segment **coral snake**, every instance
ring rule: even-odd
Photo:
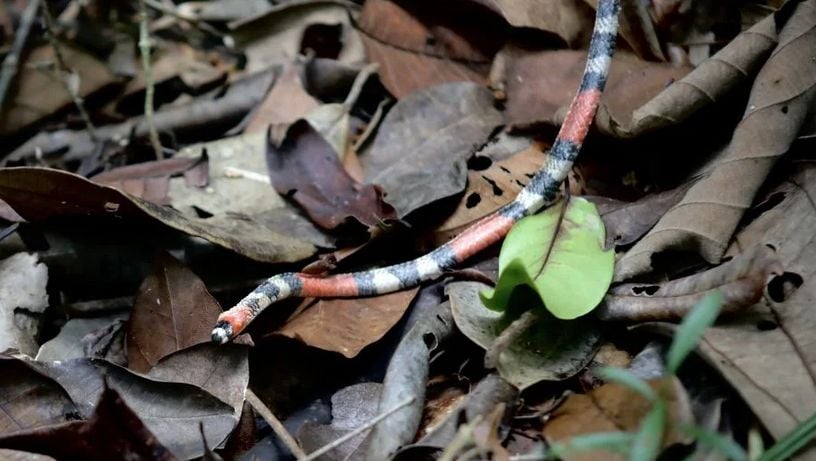
[[[317,276],[300,273],[284,273],[269,278],[235,306],[220,315],[212,332],[212,342],[223,344],[240,334],[255,317],[270,304],[289,297],[354,297],[384,294],[416,286],[422,282],[437,278],[449,269],[504,238],[514,223],[526,216],[534,213],[551,204],[556,198],[563,182],[577,156],[595,115],[608,75],[616,40],[620,7],[619,0],[599,0],[593,34],[589,45],[587,62],[577,94],[572,101],[564,121],[545,163],[514,200],[476,223],[447,243],[419,258],[391,266],[358,272],[327,276]]]

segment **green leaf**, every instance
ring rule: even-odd
[[[565,443],[554,443],[547,454],[549,459],[558,459],[577,454],[599,450],[602,450],[614,453],[627,454],[634,441],[634,435],[626,432],[600,432],[590,434],[575,436]]]
[[[703,298],[686,317],[678,328],[673,341],[667,355],[667,371],[672,374],[676,374],[680,366],[687,356],[696,346],[703,335],[706,329],[712,325],[718,316],[723,300],[722,294],[718,291],[716,291]]]
[[[588,313],[599,304],[611,283],[614,267],[614,250],[604,251],[605,231],[603,223],[594,204],[582,198],[573,197],[567,203],[563,201],[540,214],[522,219],[512,228],[504,242],[499,257],[499,279],[495,289],[482,291],[481,298],[485,306],[496,311],[506,310],[514,289],[521,285],[527,285],[536,292],[548,310],[559,319],[573,319]]]
[[[642,422],[639,430],[635,437],[629,457],[629,461],[651,461],[657,459],[661,448],[666,417],[666,407],[663,401],[657,400]]]

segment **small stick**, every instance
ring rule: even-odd
[[[55,24],[46,1],[42,6],[42,10],[45,27],[45,34],[49,42],[53,49],[56,62],[59,79],[72,99],[82,119],[86,126],[90,137],[95,143],[99,141],[94,124],[84,106],[84,101],[79,92],[79,88],[71,84],[67,79],[66,74],[75,74],[76,72],[68,66],[63,54],[61,47],[56,37]]]
[[[347,433],[330,443],[318,449],[298,461],[311,461],[336,448],[351,439],[369,429],[387,417],[413,402],[416,398],[414,395],[401,402],[393,408],[379,415],[367,423]]]
[[[39,6],[41,0],[30,0],[27,5],[23,13],[19,26],[15,35],[14,42],[10,51],[4,60],[2,66],[2,71],[0,71],[0,108],[2,108],[8,88],[17,72],[20,56],[21,55]]]
[[[254,410],[258,412],[295,457],[297,460],[302,461],[308,458],[306,454],[294,439],[288,432],[281,422],[263,402],[258,397],[251,389],[247,389],[245,395],[246,399],[250,404]]]
[[[490,369],[497,367],[500,355],[517,339],[537,322],[539,317],[533,308],[526,311],[503,330],[496,338],[487,350],[484,359],[484,367]]]
[[[163,156],[162,148],[157,130],[154,121],[154,84],[152,71],[150,51],[152,46],[149,32],[147,8],[144,0],[139,0],[140,14],[140,36],[138,44],[141,53],[143,68],[145,87],[145,91],[144,114],[149,133],[149,138],[157,159],[161,160]]]

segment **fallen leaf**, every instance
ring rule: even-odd
[[[118,313],[107,316],[94,318],[75,318],[68,320],[60,330],[57,336],[41,345],[35,359],[44,362],[53,361],[60,361],[87,357],[84,340],[86,336],[91,335],[128,318],[128,313]]]
[[[553,413],[544,428],[543,434],[548,443],[567,442],[573,437],[592,433],[617,431],[636,432],[643,419],[652,407],[652,403],[636,392],[620,384],[607,383],[585,394],[571,394]],[[679,380],[675,377],[648,380],[649,386],[668,403],[667,428],[661,446],[666,447],[678,443],[688,443],[688,437],[680,430],[684,424],[693,424],[694,420],[688,395]],[[602,451],[594,451],[566,456],[565,461],[572,461],[606,459],[614,460],[627,459]]]
[[[535,0],[476,0],[498,11],[509,24],[518,28],[530,28],[542,30],[558,35],[569,45],[574,48],[581,47],[587,45],[593,28],[594,20],[594,12],[587,2],[579,0],[559,0],[547,2],[539,2]]]
[[[566,379],[577,373],[592,359],[600,338],[600,334],[596,325],[586,320],[560,321],[554,318],[542,316],[538,323],[525,333],[499,356],[497,369],[502,377],[521,390],[542,381],[558,381]],[[448,284],[446,288],[457,327],[472,341],[483,348],[490,348],[495,338],[515,319],[484,307],[479,297],[479,292],[488,286],[475,282],[456,282]],[[525,306],[515,306],[519,309]]]
[[[158,441],[180,459],[194,458],[204,453],[199,427],[203,422],[206,439],[215,445],[222,444],[237,422],[234,408],[196,386],[183,383],[158,381],[133,373],[128,370],[97,359],[75,359],[69,361],[48,363],[26,362],[27,365],[54,379],[68,394],[76,405],[82,417],[90,418],[96,405],[107,386],[116,390],[148,430],[154,434]]]
[[[271,90],[255,111],[245,130],[246,133],[257,132],[266,132],[270,125],[290,124],[302,118],[312,110],[319,107],[320,103],[305,90],[301,80],[302,66],[297,64],[289,64],[284,69],[281,76],[277,80]]]
[[[796,138],[816,96],[816,60],[812,60],[812,50],[816,48],[816,5],[808,2],[798,4],[794,13],[780,32],[779,43],[755,79],[742,121],[735,127],[734,135],[726,149],[713,161],[704,177],[691,187],[681,202],[666,213],[650,232],[617,262],[615,281],[621,281],[649,271],[652,267],[652,254],[669,249],[684,249],[698,252],[707,262],[716,263],[721,258],[738,223],[772,168]]]
[[[206,151],[202,151],[202,155],[198,158],[175,157],[170,159],[157,160],[120,167],[98,174],[90,178],[94,182],[115,188],[132,195],[160,205],[167,205],[171,203],[168,196],[170,177],[179,175],[183,175],[186,187],[206,187],[209,177],[209,166]]]
[[[169,254],[161,253],[155,259],[152,271],[141,285],[134,301],[133,311],[129,320],[127,338],[128,368],[138,372],[147,372],[163,358],[175,352],[197,344],[209,343],[212,327],[212,319],[218,317],[222,310],[217,302],[207,290],[204,284],[197,276]]]
[[[484,85],[489,69],[490,62],[504,39],[506,26],[500,18],[488,9],[474,3],[469,4],[464,2],[427,4],[384,0],[370,0],[364,3],[358,24],[369,61],[379,63],[382,83],[393,95],[400,99],[415,91],[446,82],[469,81]]]
[[[646,60],[666,61],[661,42],[649,11],[651,5],[635,0],[621,0],[621,16],[619,20],[619,34],[628,43],[638,56]],[[597,0],[591,0],[592,5],[597,8]]]
[[[246,71],[251,72],[260,70],[283,61],[290,61],[302,52],[304,33],[308,26],[317,24],[341,26],[339,41],[344,45],[336,59],[347,64],[364,62],[364,52],[360,37],[351,24],[351,18],[357,14],[359,7],[351,2],[327,0],[303,0],[276,5],[254,17],[230,23],[231,35],[237,48],[245,53],[248,65]]]
[[[501,124],[501,116],[493,106],[493,100],[488,90],[469,81],[439,85],[416,92],[398,102],[385,117],[370,151],[360,157],[369,182],[381,185],[387,194],[386,200],[395,207],[400,218],[421,207],[437,200],[457,194],[465,188],[467,177],[466,159],[480,146],[487,142],[494,129]]]
[[[152,461],[171,461],[176,459],[157,439],[128,406],[116,390],[106,388],[101,394],[94,412],[87,421],[79,421],[49,426],[17,433],[0,438],[0,447],[10,448],[44,454],[63,460],[107,461],[113,459],[120,459]]]
[[[0,449],[0,459],[3,459],[5,461],[57,461],[53,457],[22,451],[14,450]]]
[[[289,196],[300,205],[313,220],[324,228],[333,229],[342,224],[350,217],[369,227],[376,226],[386,220],[396,218],[394,210],[382,200],[382,192],[378,186],[358,184],[344,170],[332,146],[305,120],[301,120],[288,127],[284,139],[278,144],[269,138],[267,154],[270,178],[275,188],[280,194]]]
[[[581,197],[570,197],[536,215],[525,217],[515,224],[504,240],[499,257],[499,275],[495,288],[480,293],[480,297],[486,308],[502,312],[512,308],[511,297],[519,286],[525,286],[533,290],[539,297],[545,309],[559,319],[570,320],[584,315],[593,310],[601,301],[611,282],[615,256],[613,251],[603,249],[605,234],[604,226],[594,204]]]
[[[501,62],[501,72],[495,72],[491,86],[503,88],[507,95],[505,119],[512,126],[524,127],[540,123],[561,124],[583,74],[586,60],[586,51],[557,50],[533,51],[523,49],[509,44],[498,54],[497,63]],[[607,85],[602,97],[595,125],[598,130],[607,134],[616,135],[616,126],[630,126],[633,112],[657,95],[673,82],[685,76],[692,68],[644,61],[630,54],[619,52],[614,56]]]
[[[195,18],[202,21],[221,22],[226,22],[238,20],[262,14],[272,8],[267,0],[211,0],[209,1],[191,1],[185,2],[176,6],[176,11],[184,17]]]
[[[664,213],[681,199],[691,184],[654,194],[650,194],[634,202],[625,202],[598,196],[585,196],[597,206],[606,229],[606,241],[605,248],[611,248],[615,246],[625,246],[639,239],[657,222]]]
[[[25,354],[32,356],[36,355],[38,347],[37,342],[39,336],[41,315],[48,306],[48,295],[46,289],[48,278],[48,268],[41,262],[36,254],[18,253],[0,262],[0,352],[9,349],[16,349]]]
[[[50,169],[21,167],[17,168],[0,168],[0,198],[8,203],[27,220],[34,222],[64,216],[109,216],[119,218],[144,219],[155,219],[170,227],[193,236],[197,236],[250,258],[266,262],[294,262],[310,256],[317,250],[312,244],[274,231],[247,218],[231,216],[210,219],[188,217],[173,209],[164,207],[133,197],[127,196],[112,188],[95,184],[79,176],[69,173]]]
[[[324,299],[318,300],[304,311],[292,318],[275,333],[297,339],[311,346],[325,350],[337,352],[348,358],[353,358],[367,346],[381,339],[402,317],[416,295],[418,288],[406,290],[380,296],[351,299]]]
[[[16,90],[11,92],[9,100],[6,101],[3,116],[0,122],[0,135],[10,135],[39,121],[72,104],[73,100],[55,70],[46,66],[33,65],[37,63],[54,62],[54,52],[52,46],[46,45],[32,49],[25,60],[19,67],[19,73],[16,77]],[[77,93],[84,98],[116,82],[118,78],[112,74],[104,64],[86,52],[62,42],[60,48],[65,62],[69,64],[77,76],[78,84]]]
[[[307,422],[298,432],[297,437],[303,448],[308,454],[332,442],[353,430],[368,423],[378,415],[378,407],[371,404],[379,400],[383,384],[377,383],[359,383],[341,389],[331,396],[332,421],[330,425],[322,425]],[[346,459],[355,452],[368,434],[367,430],[347,441],[320,458],[325,461],[333,460],[342,461]]]
[[[723,295],[722,314],[737,313],[741,308],[753,305],[761,299],[766,284],[772,275],[782,275],[783,270],[773,250],[762,244],[745,252],[733,259],[715,268],[693,275],[661,284],[626,284],[618,285],[610,289],[596,313],[600,319],[633,322],[639,322],[659,320],[674,321],[681,320],[695,305],[712,292],[717,291]]]
[[[0,434],[4,435],[24,430],[70,421],[78,418],[76,406],[62,388],[46,376],[24,365],[21,361],[5,355],[0,354],[0,393],[3,397],[0,401]]]

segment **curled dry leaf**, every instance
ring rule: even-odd
[[[742,308],[752,305],[761,299],[766,283],[772,275],[781,275],[783,271],[774,251],[766,246],[760,245],[717,267],[704,272],[661,284],[627,284],[619,285],[609,290],[602,303],[596,310],[597,315],[603,320],[638,322],[659,320],[672,321],[680,320],[700,301],[713,291],[719,291],[723,296],[722,314],[737,312]]]
[[[394,209],[382,200],[382,190],[376,185],[356,183],[344,170],[332,146],[305,120],[301,120],[289,126],[283,139],[279,142],[270,138],[268,142],[267,158],[270,178],[274,187],[280,194],[289,196],[300,205],[315,222],[326,229],[333,229],[342,224],[350,217],[367,226],[372,227],[396,216]]]
[[[676,249],[697,251],[707,261],[715,263],[721,258],[738,223],[772,168],[796,138],[816,98],[816,60],[812,59],[816,43],[816,6],[811,2],[800,2],[779,35],[779,43],[755,79],[742,121],[736,127],[733,138],[723,153],[714,160],[704,177],[691,187],[681,202],[667,212],[649,233],[618,261],[615,278],[619,281],[647,272],[652,268],[652,255],[663,250]]]
[[[212,326],[211,318],[215,318],[222,312],[219,304],[207,290],[204,284],[196,275],[167,253],[161,253],[155,258],[153,270],[141,285],[134,301],[134,307],[129,321],[127,337],[128,368],[138,372],[147,372],[163,358],[175,352],[197,344],[209,343]]]
[[[572,394],[556,409],[543,429],[543,434],[549,443],[568,442],[572,437],[594,433],[619,431],[636,432],[642,420],[651,409],[652,403],[636,392],[620,384],[608,383],[585,394]],[[663,448],[677,443],[688,443],[688,437],[682,430],[682,426],[695,423],[688,395],[677,377],[666,377],[647,381],[650,387],[667,402],[668,410],[667,420],[669,424],[662,443]],[[607,452],[595,451],[576,454],[565,457],[565,461],[588,461],[600,459],[620,460],[625,458],[616,456]]]
[[[546,31],[557,35],[572,47],[581,47],[588,44],[593,26],[594,13],[591,7],[581,0],[561,0],[542,2],[535,0],[476,0],[499,12],[510,25],[521,28],[532,28]]]
[[[364,348],[382,338],[402,317],[416,295],[418,288],[406,290],[380,296],[351,299],[321,299],[289,320],[276,334],[298,339],[311,346],[325,350],[337,352],[348,358],[353,358]]]
[[[586,63],[586,52],[566,50],[552,51],[530,51],[509,44],[499,54],[496,60],[501,70],[494,73],[493,86],[504,88],[507,94],[505,120],[511,125],[523,127],[538,123],[560,124],[579,84]],[[644,61],[630,54],[616,52],[607,85],[602,97],[595,126],[604,133],[616,135],[616,126],[629,126],[634,111],[661,92],[670,84],[686,75],[692,68]]]
[[[182,175],[187,187],[204,187],[208,184],[209,176],[209,162],[205,150],[198,158],[180,157],[152,161],[120,167],[96,175],[90,178],[93,182],[116,188],[129,194],[160,205],[170,205],[170,199],[168,195],[171,177]]]
[[[143,219],[153,219],[182,232],[199,237],[253,259],[266,262],[295,262],[311,256],[317,250],[312,244],[295,237],[276,232],[265,226],[259,226],[251,220],[233,216],[219,219],[212,218],[208,219],[188,217],[173,209],[160,206],[144,200],[128,196],[115,189],[99,185],[71,173],[50,169],[21,167],[0,169],[0,199],[6,201],[26,220],[34,222],[64,216],[108,216],[118,218]]]
[[[421,207],[437,200],[457,194],[465,188],[467,177],[466,159],[480,146],[487,142],[494,129],[501,124],[501,115],[493,106],[493,99],[488,90],[469,81],[439,85],[417,92],[402,100],[388,113],[379,129],[371,151],[360,157],[368,181],[382,186],[387,194],[387,201],[393,205],[400,218]]]
[[[255,111],[244,132],[265,132],[270,125],[294,123],[321,104],[305,90],[301,78],[303,70],[301,65],[293,63],[286,66],[272,88]]]
[[[469,81],[481,84],[485,83],[492,57],[503,42],[506,26],[499,16],[475,2],[434,3],[369,0],[364,5],[358,24],[369,61],[380,64],[380,73],[384,86],[399,99],[413,92],[444,82]]]
[[[177,459],[142,422],[137,415],[125,402],[116,390],[106,387],[101,395],[93,413],[87,421],[78,421],[48,426],[20,432],[0,438],[0,447],[9,448],[42,454],[62,460],[71,459],[94,461],[105,461],[116,459],[163,461],[172,461]]]

